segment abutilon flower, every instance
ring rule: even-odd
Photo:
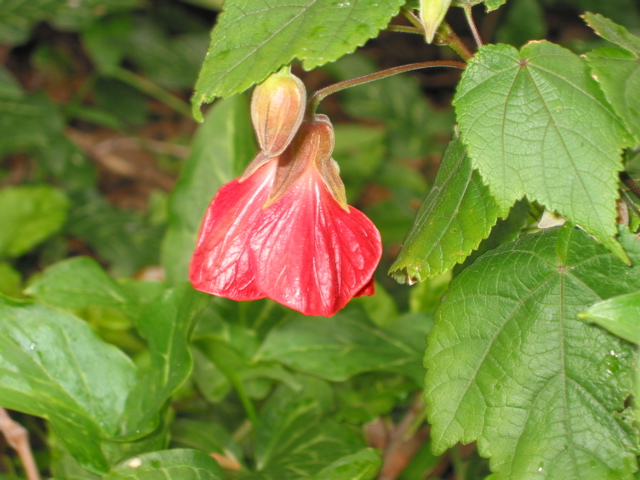
[[[420,18],[425,29],[425,38],[427,43],[432,43],[438,28],[442,22],[451,4],[451,0],[420,0],[419,9]]]
[[[203,222],[190,268],[190,280],[196,289],[236,300],[252,300],[267,297],[307,315],[332,316],[353,297],[374,294],[373,274],[381,256],[381,241],[379,231],[363,213],[348,205],[336,163],[331,157],[334,144],[333,128],[325,115],[317,115],[314,119],[303,121],[287,147],[276,156],[262,150],[247,168],[243,176],[224,185],[214,197]]]

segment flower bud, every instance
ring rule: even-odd
[[[306,90],[300,79],[287,72],[280,71],[271,75],[262,83],[255,87],[251,101],[251,117],[260,147],[266,157],[273,157],[281,154],[291,142],[301,123],[304,113],[306,97]]]
[[[438,28],[442,22],[451,4],[451,0],[420,0],[420,17],[425,30],[425,36],[427,43],[432,43]]]

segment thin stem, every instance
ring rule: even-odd
[[[462,479],[466,478],[466,468],[461,454],[459,445],[454,445],[450,450],[450,456],[453,466],[455,474],[455,478]]]
[[[0,430],[4,435],[7,441],[8,445],[12,447],[17,453],[21,460],[26,476],[28,480],[40,480],[40,476],[29,442],[28,431],[23,427],[11,419],[5,409],[0,407]]]
[[[401,11],[406,18],[417,28],[424,34],[424,27],[421,22],[419,18],[414,14],[412,10],[406,7],[402,7]]]
[[[408,26],[400,25],[390,25],[384,30],[389,31],[393,31],[407,33],[411,33],[415,34],[424,35],[424,31],[420,28]]]
[[[470,60],[473,56],[473,54],[457,35],[449,25],[448,23],[442,22],[436,33],[436,43],[439,45],[447,45],[452,49],[462,58],[466,61]]]
[[[192,119],[191,107],[184,101],[165,90],[161,87],[145,78],[134,73],[124,68],[118,67],[109,72],[111,76],[135,88],[152,97],[171,108],[177,112],[191,119]]]
[[[466,2],[463,6],[467,22],[472,32],[477,45],[480,47],[484,44],[483,43],[473,18],[471,5]]]
[[[367,83],[405,72],[426,68],[443,67],[448,67],[464,69],[466,65],[465,63],[456,61],[428,61],[409,64],[391,68],[370,74],[343,81],[337,83],[316,91],[309,102],[307,113],[309,118],[313,117],[320,102],[329,95],[350,87],[361,85]]]
[[[640,186],[629,176],[627,172],[621,172],[619,176],[621,181],[625,184],[634,195],[640,199]]]
[[[634,202],[627,193],[623,190],[621,191],[623,199],[623,200],[638,218],[640,218],[640,211]]]

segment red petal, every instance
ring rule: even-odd
[[[373,296],[375,293],[375,282],[373,276],[371,279],[354,297],[369,296]]]
[[[256,265],[259,270],[257,277],[260,290],[268,297],[308,315],[331,316],[347,304],[349,300],[368,286],[381,255],[381,243],[379,231],[364,214],[352,207],[347,212],[330,194],[316,167],[311,167],[303,175],[280,199],[265,209],[261,227],[253,230],[253,248],[256,254]]]
[[[195,289],[236,300],[250,300],[264,298],[265,294],[257,288],[256,277],[257,270],[251,247],[256,230],[264,213],[262,208],[268,196],[274,177],[278,158],[274,158],[249,177],[241,182],[237,179],[224,185],[215,196],[208,210],[200,232],[196,248],[191,262],[189,277]]]

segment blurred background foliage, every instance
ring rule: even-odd
[[[183,282],[202,214],[219,185],[239,175],[256,150],[244,94],[208,106],[204,124],[193,122],[188,103],[222,0],[0,0],[0,292],[15,299],[29,295],[53,304],[63,298],[49,292],[43,270],[69,257],[89,256],[124,289],[139,296],[139,302],[153,302],[167,286]],[[328,98],[320,108],[331,117],[336,131],[335,157],[340,165],[350,203],[363,210],[381,230],[386,252],[377,276],[378,295],[355,300],[345,312],[319,327],[268,301],[236,303],[221,298],[210,299],[194,332],[194,372],[173,399],[171,430],[174,446],[198,448],[242,461],[247,422],[234,382],[241,382],[248,397],[267,406],[284,400],[283,388],[298,391],[303,383],[312,393],[333,386],[333,399],[322,408],[322,415],[355,428],[367,424],[367,443],[384,448],[397,424],[420,441],[404,447],[417,455],[386,478],[416,479],[427,473],[433,478],[483,478],[488,468],[470,446],[437,458],[430,453],[420,400],[424,339],[431,326],[431,315],[451,277],[446,274],[411,288],[397,285],[385,274],[434,179],[442,153],[453,134],[455,118],[450,103],[460,73],[453,71],[428,71],[394,77],[350,89]],[[543,37],[581,52],[600,43],[578,15],[586,10],[598,12],[636,32],[640,29],[640,6],[636,0],[509,0],[504,7],[488,15],[479,7],[474,8],[484,41],[519,45]],[[456,58],[448,49],[426,45],[421,37],[385,31],[358,52],[310,73],[293,66],[311,92],[332,82],[415,61]],[[375,333],[390,327],[405,348],[407,367],[400,370],[360,361],[326,370],[327,356],[297,358],[287,350],[287,339],[316,327],[315,338],[337,329],[373,349]],[[94,301],[74,306],[74,312],[86,321],[106,340],[120,347],[142,364],[148,361],[145,343],[133,327],[131,307]],[[18,415],[35,439],[39,464],[63,478],[95,478],[79,467],[38,419]],[[468,45],[473,44],[460,11],[452,11],[448,19]],[[16,478],[19,470],[11,456],[0,456],[0,478]],[[383,354],[398,355],[390,345],[377,346]]]

